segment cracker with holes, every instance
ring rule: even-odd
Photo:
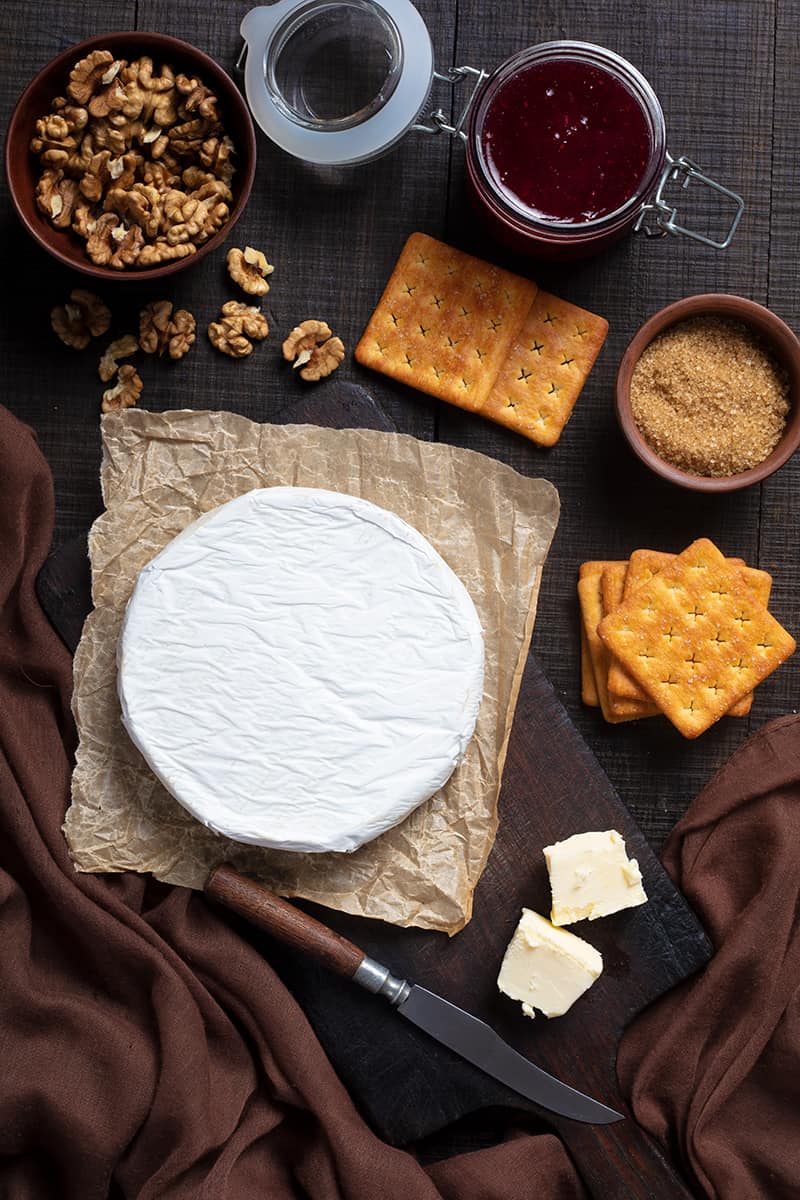
[[[604,617],[617,609],[622,602],[625,581],[628,569],[628,562],[612,562],[605,566],[601,576],[601,591]],[[638,690],[635,696],[621,696],[615,693],[612,687],[612,679],[615,669],[624,671],[619,662],[613,655],[609,654],[608,663],[607,686],[608,709],[614,715],[624,715],[628,712],[632,699],[647,707],[647,715],[657,715],[659,710],[655,707],[647,694],[631,679],[632,684]]]
[[[603,617],[602,584],[603,569],[613,564],[602,561],[592,561],[581,566],[578,587],[578,592],[582,621],[598,699],[604,718],[611,723],[618,723],[652,715],[655,711],[653,704],[643,704],[633,701],[625,702],[617,712],[611,712],[608,699],[607,681],[609,653],[598,634],[598,626]]]
[[[674,554],[645,549],[632,552],[625,578],[623,598],[627,598],[662,569],[676,559]],[[647,699],[644,691],[617,660],[613,659],[609,670],[608,685],[611,706],[617,698],[636,699]],[[727,563],[741,568],[745,578],[758,602],[766,608],[770,598],[772,577],[765,571],[747,566],[741,558],[729,558]],[[749,714],[754,696],[750,693],[734,704],[727,716],[742,717]]]
[[[617,610],[599,622],[598,635],[684,736],[691,739],[700,735],[793,653],[797,644],[754,595],[743,568],[729,562],[708,539],[699,539],[638,589]]]
[[[552,446],[558,441],[607,335],[608,323],[604,319],[545,292],[539,291],[523,326],[511,349],[482,412],[486,416],[520,433],[543,446]]]
[[[357,361],[424,392],[471,411],[480,411],[537,292],[536,284],[448,246],[422,233],[409,236],[379,303],[354,353]]]

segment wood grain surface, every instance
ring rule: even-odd
[[[663,103],[672,153],[685,153],[744,195],[748,207],[732,248],[722,254],[685,240],[630,237],[596,260],[546,269],[506,254],[483,235],[463,200],[463,147],[443,136],[411,135],[383,159],[366,167],[337,170],[305,167],[260,137],[256,187],[234,241],[262,246],[276,267],[264,306],[273,332],[249,359],[234,363],[217,354],[203,337],[182,364],[143,361],[144,405],[154,409],[186,407],[226,408],[265,421],[288,403],[301,403],[304,386],[280,362],[280,340],[298,320],[323,316],[351,349],[359,338],[407,233],[417,228],[531,275],[548,288],[610,319],[610,337],[560,443],[550,451],[362,369],[348,356],[338,375],[368,387],[402,431],[472,447],[555,482],[562,497],[562,519],[543,582],[534,647],[559,696],[656,847],[699,789],[754,727],[793,708],[800,683],[800,657],[786,665],[760,688],[748,720],[724,720],[695,743],[687,743],[662,719],[612,728],[580,704],[575,579],[579,562],[589,557],[618,558],[641,546],[677,551],[701,534],[775,574],[772,609],[792,632],[800,630],[800,575],[794,543],[800,462],[797,458],[763,486],[719,498],[685,493],[653,478],[633,457],[618,432],[612,410],[613,377],[622,351],[641,321],[664,304],[691,292],[731,291],[768,304],[791,324],[800,324],[794,191],[800,109],[796,69],[800,2],[730,3],[723,0],[665,0],[656,7],[629,0],[590,4],[583,0],[512,0],[489,13],[484,0],[418,0],[441,67],[464,62],[492,67],[523,46],[561,36],[596,41],[624,54],[647,75]],[[4,182],[0,202],[3,276],[0,370],[1,400],[36,428],[56,478],[56,545],[84,532],[100,508],[98,415],[101,390],[94,349],[78,354],[61,346],[49,330],[49,311],[80,281],[29,242],[11,211]],[[0,16],[0,106],[4,125],[20,92],[37,68],[65,47],[103,29],[154,29],[191,40],[231,70],[239,48],[238,25],[249,5],[193,0],[29,4],[7,0]],[[201,330],[232,294],[221,250],[159,290],[196,313]],[[105,290],[119,333],[130,329],[152,290],[123,283]],[[438,84],[435,101],[451,112],[450,88]]]

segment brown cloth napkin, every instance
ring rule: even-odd
[[[586,1200],[583,1189],[561,1143],[553,1135],[514,1135],[497,1147],[457,1156],[424,1170],[414,1156],[381,1143],[362,1121],[296,1003],[265,960],[195,893],[135,876],[97,877],[74,873],[62,834],[75,736],[70,714],[71,660],[37,604],[33,582],[49,548],[53,517],[52,480],[31,432],[0,406],[0,1197],[4,1200],[183,1200],[438,1200]]]
[[[697,1182],[702,1194],[717,1200],[796,1200],[800,1195],[800,715],[776,719],[751,737],[707,786],[672,833],[664,853],[664,864],[701,919],[717,951],[701,975],[677,987],[654,1005],[625,1033],[618,1060],[619,1079],[638,1119]]]

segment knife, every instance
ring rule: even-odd
[[[320,959],[328,968],[388,1000],[402,1016],[472,1064],[521,1095],[555,1113],[584,1123],[609,1124],[623,1119],[623,1115],[558,1080],[514,1050],[490,1026],[429,990],[393,976],[387,967],[368,957],[362,950],[326,926],[225,864],[211,872],[205,886],[206,894],[279,939]]]

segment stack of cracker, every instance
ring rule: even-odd
[[[354,354],[358,362],[424,392],[511,428],[544,447],[557,442],[605,339],[609,324],[602,318],[538,289],[535,283],[455,249],[419,232],[410,236]]]
[[[753,688],[794,652],[797,643],[767,610],[772,580],[768,573],[747,566],[741,559],[726,559],[709,539],[698,539],[679,555],[637,549],[627,562],[590,561],[581,565],[578,589],[581,612],[582,699],[588,705],[599,705],[607,722],[617,723],[663,714],[688,738],[696,738],[723,715],[744,716],[751,710]]]

